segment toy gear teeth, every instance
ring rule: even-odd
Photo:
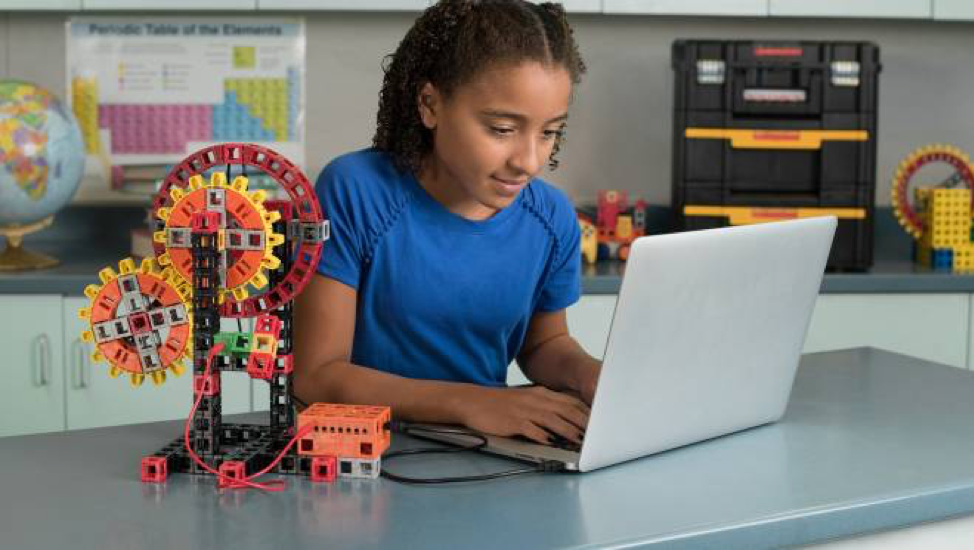
[[[930,144],[918,148],[903,159],[897,168],[892,181],[891,192],[891,202],[893,206],[895,216],[900,224],[911,237],[918,240],[922,237],[925,229],[923,220],[914,207],[909,195],[909,184],[912,177],[922,166],[934,162],[945,162],[953,166],[958,177],[974,191],[974,168],[971,164],[968,156],[955,146],[941,144]]]
[[[160,267],[154,259],[146,258],[137,269],[131,257],[119,262],[117,274],[111,266],[99,271],[100,285],[88,285],[84,291],[91,305],[78,311],[80,318],[88,321],[88,329],[82,333],[82,341],[95,343],[95,350],[91,357],[95,361],[104,361],[110,364],[109,375],[115,379],[124,372],[128,373],[132,386],[140,386],[147,377],[157,385],[165,382],[167,369],[177,376],[184,372],[183,359],[192,360],[191,340],[192,330],[189,300],[191,289],[180,280],[172,269]]]
[[[185,190],[174,186],[168,192],[174,204],[170,207],[159,207],[155,215],[165,222],[164,230],[153,233],[154,242],[165,245],[165,252],[157,258],[161,265],[170,266],[188,285],[192,280],[192,262],[191,245],[192,215],[197,211],[219,211],[221,220],[218,242],[221,258],[221,285],[218,302],[222,304],[229,293],[235,301],[245,300],[250,294],[248,287],[263,288],[269,283],[262,270],[278,268],[280,261],[273,253],[273,248],[284,242],[284,236],[273,232],[272,224],[280,219],[278,211],[268,211],[263,205],[267,194],[262,190],[248,192],[248,178],[239,175],[228,183],[226,173],[217,171],[212,173],[208,182],[199,174],[189,177]]]

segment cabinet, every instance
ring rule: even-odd
[[[0,10],[19,10],[42,11],[46,10],[69,11],[76,11],[81,9],[82,5],[82,0],[0,0]]]
[[[974,326],[968,322],[974,296],[962,293],[950,294],[823,294],[818,297],[804,346],[803,353],[863,346],[871,346],[957,367],[974,369],[974,358],[969,357],[968,342],[974,340]],[[567,311],[569,331],[588,353],[599,359],[603,356],[616,301],[616,295],[586,295]],[[508,373],[508,384],[521,384],[527,381],[516,365],[510,365]]]
[[[603,0],[603,12],[607,14],[641,14],[664,15],[706,15],[729,16],[768,16],[768,0]]]
[[[110,10],[141,10],[164,11],[189,10],[255,10],[257,6],[257,0],[168,0],[164,2],[148,2],[144,0],[81,0],[83,10],[87,11]]]
[[[936,20],[959,20],[974,21],[974,3],[969,0],[933,0],[933,18]]]
[[[77,315],[78,309],[90,306],[86,298],[52,295],[0,295],[3,329],[0,333],[0,348],[4,353],[5,382],[0,387],[0,436],[86,428],[185,418],[192,405],[192,376],[190,366],[182,377],[168,376],[165,384],[155,388],[148,379],[140,388],[132,388],[124,376],[117,379],[108,377],[108,364],[91,362],[92,345],[81,341],[81,333],[87,326]],[[224,414],[241,413],[251,410],[250,378],[240,373],[227,373],[222,378]]]
[[[584,295],[577,303],[567,309],[566,313],[569,332],[590,355],[599,359],[603,357],[617,298],[617,295]],[[507,381],[508,385],[517,385],[529,383],[515,362],[509,365]]]
[[[968,328],[970,307],[970,294],[827,294],[819,296],[805,343],[805,352],[830,350],[861,346],[871,346],[967,369]]]
[[[116,379],[109,377],[107,362],[91,362],[92,345],[81,341],[81,333],[87,324],[77,316],[78,309],[91,305],[87,299],[79,297],[64,298],[65,400],[67,429],[78,429],[187,418],[193,402],[192,369],[190,362],[185,361],[186,371],[180,378],[167,371],[167,381],[158,387],[148,379],[138,388],[131,387],[125,374]],[[224,373],[221,379],[223,412],[227,414],[250,411],[250,394],[249,377],[241,373]],[[224,327],[229,331],[236,328]]]
[[[566,11],[569,13],[601,13],[603,9],[603,0],[562,0],[561,3]],[[535,3],[538,3],[550,0],[531,0]]]
[[[932,14],[932,5],[931,0],[818,0],[811,2],[804,0],[769,0],[768,9],[770,16],[850,17],[875,18],[908,18],[929,19]]]
[[[62,308],[60,296],[28,295],[0,296],[0,348],[4,357],[0,362],[3,378],[0,388],[0,436],[5,436],[63,430],[65,412],[63,398],[64,387],[61,314]]]
[[[355,2],[344,0],[257,0],[257,10],[301,10],[312,11],[323,10],[342,11],[420,11],[425,9],[432,3],[428,0],[366,0]]]

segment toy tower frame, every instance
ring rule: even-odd
[[[285,237],[272,248],[280,263],[269,271],[267,292],[241,300],[227,299],[220,304],[220,294],[225,291],[227,264],[223,231],[228,224],[228,215],[222,203],[211,205],[208,198],[206,209],[193,213],[189,247],[192,261],[193,341],[193,376],[194,400],[199,398],[199,405],[192,418],[189,440],[179,437],[152,455],[142,459],[142,480],[163,481],[169,473],[203,474],[207,471],[192,459],[186,447],[187,442],[206,464],[241,479],[266,468],[284,451],[294,434],[295,414],[292,395],[293,347],[292,301],[308,282],[315,271],[324,241],[329,238],[329,224],[323,218],[312,187],[301,171],[278,153],[257,145],[232,143],[205,148],[189,156],[170,171],[152,205],[158,231],[163,229],[159,211],[170,204],[173,188],[186,188],[192,178],[212,169],[236,165],[260,169],[286,190],[290,200],[266,201],[264,206],[281,214],[273,224],[273,232]],[[270,382],[269,424],[239,424],[223,422],[220,378],[223,371],[243,372]],[[226,354],[215,356],[209,376],[205,376],[208,360],[223,318],[257,317],[256,335],[264,334],[274,345],[273,351],[257,350],[247,358]],[[310,475],[313,457],[298,454],[292,447],[270,473]],[[161,256],[172,243],[156,239],[156,255]]]

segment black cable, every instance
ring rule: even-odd
[[[478,443],[469,446],[451,447],[424,447],[405,449],[388,452],[382,456],[382,463],[381,476],[392,481],[407,484],[439,484],[481,481],[534,473],[564,471],[564,465],[556,461],[545,461],[533,467],[521,468],[487,474],[438,478],[415,478],[398,475],[388,471],[386,467],[387,460],[398,457],[421,454],[444,454],[471,451],[479,451],[485,448],[488,442],[485,436],[468,430],[455,428],[433,428],[422,426],[414,426],[407,423],[393,421],[391,426],[408,435],[414,435],[413,432],[452,434],[467,436],[479,439]]]
[[[301,399],[297,397],[295,393],[292,390],[289,395],[292,400],[292,401],[296,402],[299,406],[303,408],[307,408],[308,404]]]

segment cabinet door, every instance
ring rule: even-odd
[[[827,294],[819,296],[805,343],[804,352],[831,350],[860,346],[871,346],[967,369],[968,318],[971,300],[967,294]]]
[[[771,16],[847,17],[882,18],[908,18],[929,19],[932,14],[932,7],[931,0],[818,0],[811,2],[805,0],[769,0],[769,12]]]
[[[0,348],[3,354],[2,365],[3,381],[0,385],[0,436],[59,431],[64,429],[64,379],[62,349],[61,297],[52,295],[2,295],[0,299]]]
[[[933,18],[939,20],[965,20],[969,21],[974,20],[974,3],[970,0],[933,0]]]
[[[81,341],[81,333],[88,328],[86,321],[79,319],[77,313],[79,309],[91,306],[87,299],[79,297],[65,298],[64,313],[67,391],[67,429],[77,429],[187,418],[193,402],[192,379],[192,365],[186,360],[186,372],[178,378],[168,371],[166,382],[156,387],[148,378],[140,387],[132,388],[126,373],[113,380],[108,374],[108,363],[91,361],[92,345]],[[248,412],[250,407],[249,380],[242,373],[224,373],[221,378],[223,413]]]
[[[258,10],[303,10],[307,11],[326,10],[385,11],[422,11],[431,5],[430,0],[363,0],[352,2],[345,0],[257,0]]]
[[[768,16],[768,0],[603,0],[603,11],[607,14],[645,14],[676,15],[720,15],[743,16]]]
[[[143,0],[82,0],[82,9],[86,11],[111,10],[142,10],[163,11],[186,10],[256,10],[256,0],[168,0],[164,2],[147,2]]]
[[[579,301],[567,310],[567,317],[569,332],[590,355],[599,359],[603,356],[616,300],[616,295],[583,295]],[[529,382],[515,362],[508,366],[507,384],[512,385],[525,384]]]
[[[17,10],[22,11],[44,11],[48,10],[67,11],[76,11],[81,9],[82,5],[82,0],[3,0],[0,4],[0,9],[11,11]]]
[[[562,0],[561,3],[567,13],[602,13],[602,0]],[[546,2],[550,0],[530,0],[534,3]]]

